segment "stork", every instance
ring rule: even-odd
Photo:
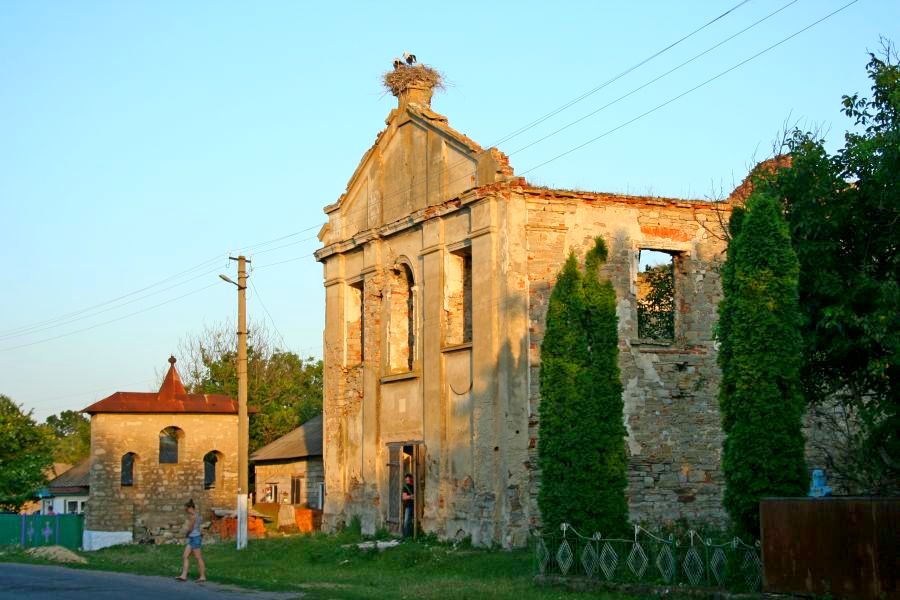
[[[415,55],[408,52],[404,52],[402,56],[405,61],[407,65],[411,66],[417,62],[417,60]]]
[[[395,70],[400,68],[400,67],[404,66],[404,60],[396,56],[393,60],[393,67]]]

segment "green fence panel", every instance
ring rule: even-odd
[[[0,545],[20,545],[27,547],[59,545],[73,549],[80,548],[82,544],[83,522],[83,515],[26,515],[4,514],[0,516]]]

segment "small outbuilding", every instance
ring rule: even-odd
[[[322,452],[323,426],[322,416],[318,415],[307,421],[302,425],[253,453],[250,458],[255,473],[256,489],[255,502],[266,504],[272,503],[292,505],[296,507],[321,510],[324,503],[324,472]]]
[[[87,457],[72,467],[67,469],[55,478],[51,479],[42,491],[41,505],[41,514],[45,515],[54,514],[83,514],[89,498],[89,493],[91,458]]]

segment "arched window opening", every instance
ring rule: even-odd
[[[204,489],[208,490],[215,488],[217,484],[221,479],[223,457],[222,453],[215,451],[211,451],[205,455],[203,460],[204,468]]]
[[[179,461],[179,447],[184,435],[182,430],[176,427],[167,427],[160,432],[159,437],[159,464],[177,464]]]
[[[409,267],[404,264],[399,264],[390,273],[390,320],[389,347],[390,371],[409,371],[413,368],[415,352],[415,332],[414,285],[412,273]]]
[[[137,454],[130,452],[123,455],[121,459],[121,474],[120,483],[122,487],[130,487],[134,485],[135,481],[135,465],[137,461]]]

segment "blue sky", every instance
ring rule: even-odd
[[[235,293],[215,275],[234,272],[225,256],[245,247],[253,262],[250,317],[267,322],[262,300],[289,350],[320,356],[324,309],[320,267],[311,257],[324,206],[335,201],[396,100],[381,90],[379,77],[405,49],[444,72],[451,85],[432,104],[457,128],[486,146],[617,75],[737,4],[739,0],[667,2],[455,2],[450,4],[261,2],[50,2],[6,0],[0,4],[0,200],[5,291],[0,300],[0,391],[43,417],[64,409],[79,409],[117,389],[151,390],[181,339],[209,324],[235,319]],[[769,156],[772,141],[788,118],[826,127],[831,148],[836,148],[848,123],[839,112],[841,94],[869,90],[864,70],[867,49],[878,49],[880,34],[898,40],[900,2],[861,0],[844,11],[721,78],[578,151],[526,174],[531,182],[560,187],[699,198],[735,187],[753,161]],[[789,0],[751,0],[704,30],[551,119],[500,145],[520,173],[646,112],[844,5],[847,0],[798,0],[773,17],[681,69],[557,135],[520,152],[513,151],[616,99],[785,5]],[[115,302],[28,330],[22,329],[120,297],[185,271],[189,272]],[[294,233],[278,243],[253,245]]]

